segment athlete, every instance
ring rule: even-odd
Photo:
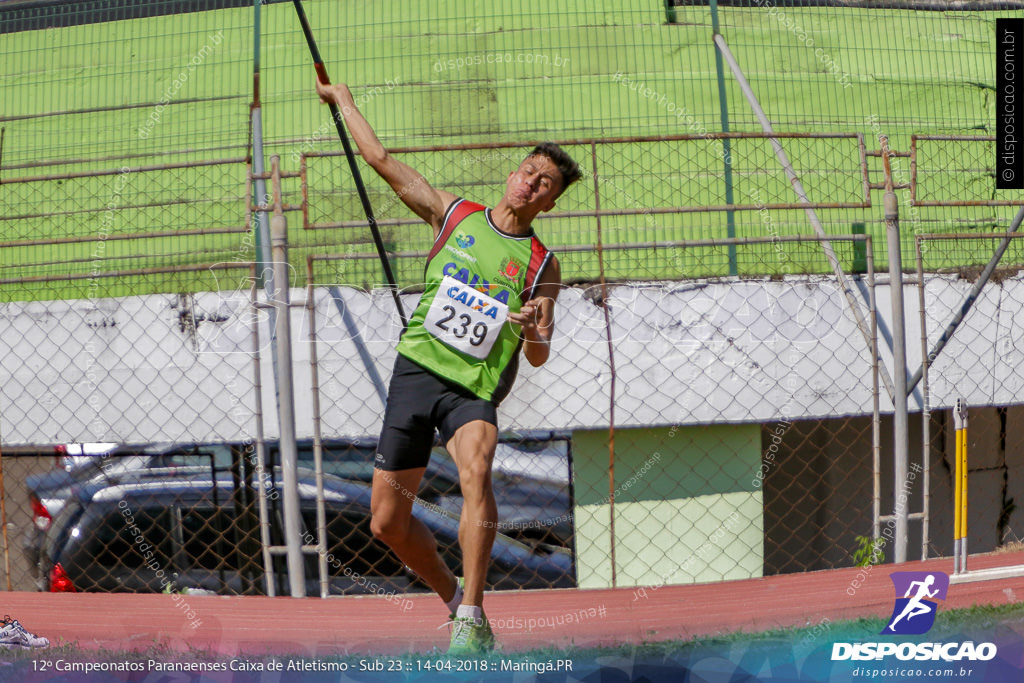
[[[420,173],[390,155],[358,109],[346,84],[327,86],[316,84],[322,101],[336,103],[365,161],[391,186],[401,200],[433,229],[434,239],[425,270],[425,290],[399,342],[372,481],[371,530],[384,542],[443,599],[451,613],[451,654],[489,651],[495,639],[482,608],[486,575],[498,520],[490,474],[497,441],[496,407],[510,390],[516,374],[520,350],[534,367],[548,360],[554,325],[554,305],[561,283],[559,263],[534,234],[532,222],[538,214],[552,210],[559,195],[581,176],[576,163],[554,143],[539,144],[507,178],[504,197],[491,210],[431,186]],[[464,579],[456,577],[443,561],[428,528],[412,516],[413,501],[429,459],[436,429],[458,468],[463,499],[459,530]]]

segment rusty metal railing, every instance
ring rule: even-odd
[[[911,160],[911,178],[910,183],[911,199],[914,206],[923,207],[989,206],[1024,206],[1024,197],[1018,193],[1014,199],[965,199],[961,198],[945,200],[919,200],[920,183],[918,175],[919,149],[919,142],[982,142],[994,145],[997,139],[993,136],[945,135],[912,135],[909,156]],[[945,169],[952,173],[959,173],[966,176],[985,177],[989,175],[993,177],[992,188],[994,188],[995,164],[995,155],[986,153],[983,158],[983,166],[952,169]]]
[[[603,148],[613,145],[630,145],[640,143],[697,143],[724,140],[821,139],[847,139],[856,143],[857,167],[861,176],[862,200],[853,202],[830,202],[820,201],[807,204],[796,202],[751,202],[732,204],[680,204],[669,206],[639,206],[621,209],[598,209],[600,188],[595,184],[594,208],[569,211],[554,211],[538,216],[542,220],[578,217],[649,215],[792,209],[803,209],[808,206],[819,209],[871,208],[865,143],[861,133],[771,133],[731,132],[695,135],[637,136],[606,138],[577,138],[554,141],[562,147],[579,146]],[[352,228],[365,226],[365,221],[351,221],[311,222],[308,215],[309,191],[307,159],[344,156],[341,150],[329,151],[310,151],[301,155],[301,169],[303,206],[303,228],[308,229]],[[525,142],[495,142],[448,145],[391,148],[389,152],[396,155],[432,152],[461,152],[477,150],[522,149],[530,146]],[[385,226],[415,225],[422,222],[415,218],[379,219],[378,224]],[[595,177],[608,177],[599,169],[597,153],[589,155],[592,161],[590,172]]]

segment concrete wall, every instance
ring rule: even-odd
[[[577,430],[573,434],[576,546],[579,586],[587,588],[612,586],[611,517],[613,506],[616,586],[651,586],[715,581],[762,576],[763,556],[762,494],[756,475],[760,461],[760,438],[758,425],[720,426],[616,430],[614,506],[609,504],[609,488],[607,431]]]

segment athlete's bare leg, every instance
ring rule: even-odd
[[[483,420],[474,420],[460,427],[446,445],[458,468],[463,499],[463,504],[459,528],[459,541],[462,552],[465,581],[463,604],[482,607],[484,587],[498,520],[497,511],[491,480],[492,465],[497,442],[497,426]]]
[[[375,537],[389,546],[403,562],[425,581],[446,602],[454,597],[456,589],[456,578],[440,557],[434,536],[424,524],[412,516],[413,499],[421,481],[425,467],[396,471],[374,470],[371,503],[371,530]]]

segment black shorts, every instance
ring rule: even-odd
[[[481,398],[462,386],[441,378],[398,353],[390,383],[383,425],[375,459],[375,468],[387,471],[394,471],[425,467],[429,460],[436,430],[441,434],[442,446],[450,440],[458,428],[474,420],[483,420],[497,426],[496,404]]]

